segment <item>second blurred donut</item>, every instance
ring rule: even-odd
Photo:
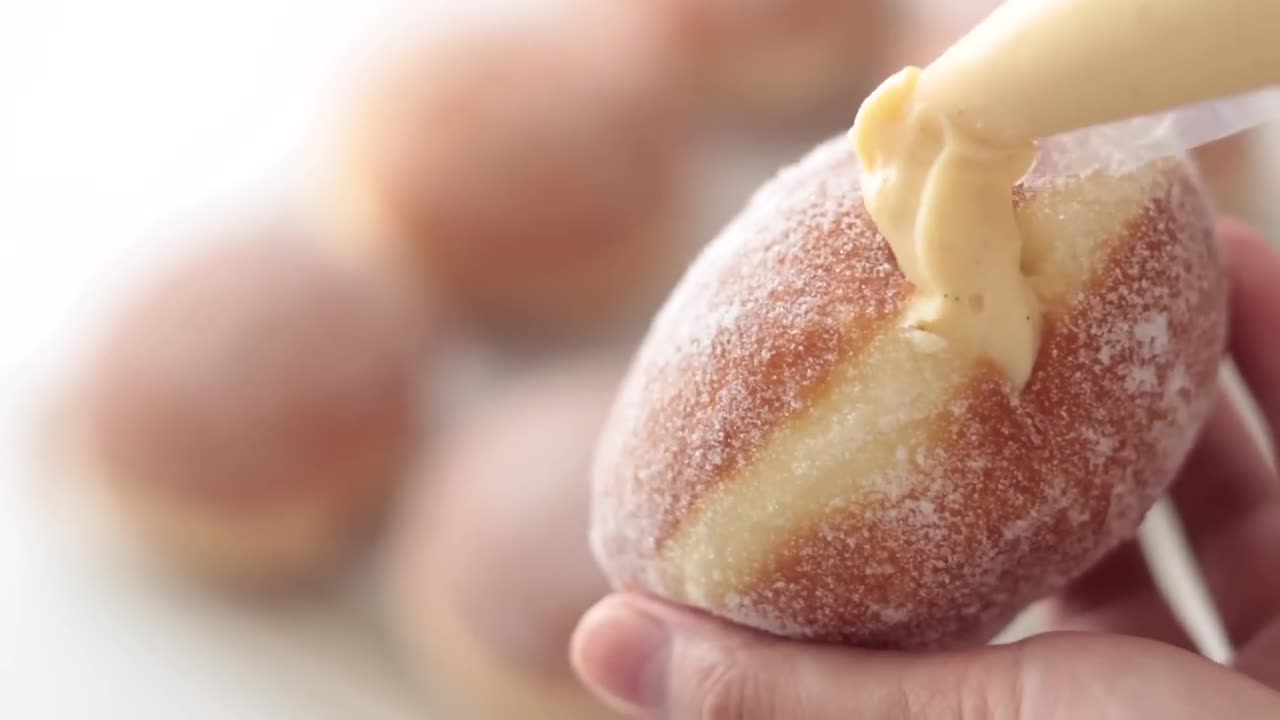
[[[925,67],[966,34],[1001,4],[1001,0],[896,0],[879,57],[878,75],[887,76],[907,66]]]
[[[890,15],[891,0],[613,0],[657,13],[655,22],[672,37],[671,50],[682,58],[694,85],[719,108],[715,114],[736,114],[753,124],[809,124],[820,120],[824,134],[851,122],[864,94],[875,86],[875,59],[880,51],[885,22]]]
[[[390,605],[398,633],[446,717],[504,720],[510,718],[569,720],[611,717],[577,683],[568,660],[570,636],[580,615],[609,590],[587,547],[588,468],[599,428],[610,404],[623,366],[606,362],[582,362],[536,372],[455,428],[437,452],[423,482],[398,521],[390,571]]]
[[[373,250],[404,265],[445,309],[486,334],[532,338],[592,335],[647,315],[673,280],[684,254],[679,240],[686,143],[677,98],[653,48],[641,33],[629,33],[616,21],[560,20],[474,26],[428,42],[390,63],[358,110],[343,180],[345,201],[383,243]]]

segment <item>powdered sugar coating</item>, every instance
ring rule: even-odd
[[[641,577],[661,542],[690,511],[696,501],[762,447],[776,423],[802,409],[841,359],[856,353],[872,336],[848,331],[849,322],[867,327],[889,321],[907,291],[887,245],[870,229],[862,207],[855,164],[841,158],[840,171],[815,173],[810,168],[830,161],[830,146],[825,160],[822,151],[762,189],[745,211],[703,252],[660,312],[627,377],[597,452],[594,540],[614,577]],[[792,191],[797,181],[814,175],[821,179],[801,193]]]
[[[843,366],[877,356],[877,343],[893,343],[896,314],[909,293],[882,238],[870,229],[858,194],[856,164],[843,139],[826,144],[770,184],[706,251],[657,320],[633,367],[599,447],[595,476],[594,549],[616,585],[659,593],[774,634],[889,647],[935,647],[986,639],[1027,602],[1063,586],[1130,534],[1181,463],[1207,411],[1224,339],[1225,289],[1204,194],[1184,164],[1167,161],[1127,178],[1090,178],[1084,185],[1036,173],[1019,190],[1020,219],[1043,243],[1027,250],[1047,307],[1046,334],[1032,381],[1014,398],[992,366],[948,361],[946,343],[919,346],[944,359],[920,365],[920,391],[902,394],[900,406],[874,400],[874,387],[840,387]],[[784,541],[746,562],[738,554],[759,534],[777,532],[767,508],[747,524],[704,516],[733,493],[758,493],[758,483],[796,483],[796,493],[807,492],[804,464],[828,455],[853,467],[890,441],[897,443],[869,476],[856,479],[868,492],[824,501],[785,528]],[[776,452],[782,427],[795,426],[838,390],[853,401],[812,429],[818,437],[787,440],[795,469],[762,479],[743,471]],[[713,556],[751,571],[718,578],[716,563],[690,564],[681,534],[696,523],[741,534],[714,538]],[[899,368],[875,368],[867,383],[918,371],[911,360]]]

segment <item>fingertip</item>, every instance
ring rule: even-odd
[[[1248,295],[1259,289],[1280,289],[1273,281],[1258,286],[1256,280],[1280,275],[1280,263],[1272,247],[1258,230],[1243,221],[1232,218],[1222,220],[1218,227],[1218,235],[1225,254],[1225,261],[1233,281],[1233,290],[1243,289]]]
[[[648,708],[661,692],[660,683],[665,675],[670,653],[671,635],[664,619],[631,596],[611,595],[598,603],[585,614],[576,629],[571,642],[571,661],[576,672],[589,689],[620,711],[633,712]]]
[[[1218,233],[1224,240],[1229,239],[1257,237],[1261,234],[1250,224],[1236,217],[1224,217],[1218,221]]]

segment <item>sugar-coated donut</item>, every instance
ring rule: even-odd
[[[370,525],[410,459],[420,427],[417,388],[424,343],[423,322],[401,296],[367,276],[322,254],[294,228],[256,228],[184,259],[148,284],[108,330],[86,376],[84,398],[87,448],[108,495],[155,556],[204,578],[256,590],[274,589],[320,577],[345,558],[353,540]]]
[[[669,34],[671,51],[681,59],[694,86],[715,104],[756,119],[789,121],[808,116],[850,120],[864,96],[875,85],[873,68],[891,3],[879,0],[619,0],[656,13],[656,24]]]
[[[1054,176],[1055,147],[1044,147],[1035,168],[1013,193],[1025,241],[1023,267],[1045,304],[1045,332],[1030,382],[1017,394],[993,365],[951,347],[945,339],[906,330],[898,319],[912,293],[861,203],[858,163],[846,138],[820,147],[766,186],[697,260],[650,329],[602,436],[594,469],[593,551],[616,587],[653,593],[777,635],[886,648],[937,648],[986,641],[1029,602],[1061,588],[1130,534],[1179,467],[1212,402],[1225,331],[1225,282],[1207,201],[1193,167],[1174,157],[1122,175]]]
[[[439,305],[484,334],[529,338],[577,336],[612,332],[620,321],[637,323],[658,305],[688,257],[680,236],[686,152],[684,122],[665,74],[646,41],[623,36],[611,20],[595,25],[565,19],[560,24],[529,22],[498,26],[478,25],[421,44],[390,61],[355,114],[349,149],[344,154],[340,194],[358,230],[349,236],[379,240],[370,250],[407,268]]]
[[[579,684],[569,664],[569,640],[579,617],[609,591],[587,545],[590,457],[621,374],[622,365],[595,359],[537,371],[458,425],[432,456],[432,462],[399,520],[391,554],[389,604],[407,653],[425,678],[428,695],[453,717],[498,720],[509,718],[568,720],[612,717]]]

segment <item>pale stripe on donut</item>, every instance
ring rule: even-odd
[[[941,428],[937,419],[965,390],[980,366],[970,355],[931,336],[905,331],[895,322],[862,354],[836,368],[813,404],[777,429],[758,454],[699,503],[662,548],[658,584],[672,597],[701,607],[727,610],[737,592],[754,584],[760,569],[781,545],[829,509],[912,490],[911,454],[929,448]],[[1026,263],[1032,270],[1051,269],[1051,274],[1032,278],[1051,313],[1067,314],[1081,291],[1109,268],[1107,262],[1127,225],[1182,166],[1171,161],[1124,177],[1094,175],[1081,182],[1028,182],[1028,195],[1019,210],[1019,220],[1030,242]],[[735,538],[729,547],[723,538]]]

